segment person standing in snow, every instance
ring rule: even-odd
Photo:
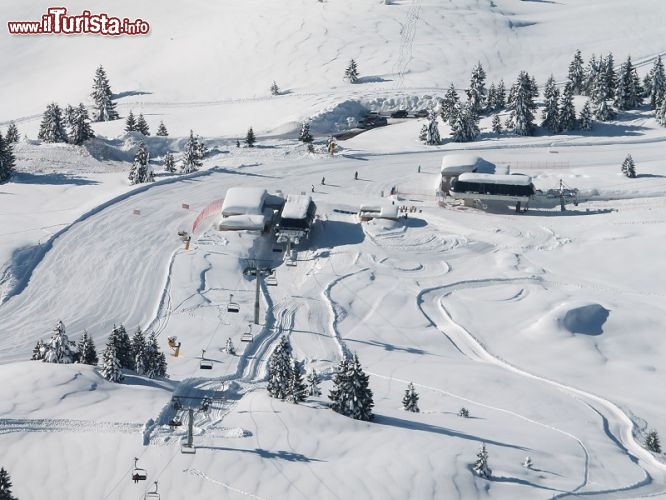
[[[325,185],[325,177],[322,177],[321,184],[324,185]]]

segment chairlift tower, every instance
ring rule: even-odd
[[[194,418],[193,416],[194,410],[190,407],[188,410],[188,423],[187,442],[181,445],[181,452],[187,454],[192,454],[196,453],[196,449],[193,444],[193,422]]]

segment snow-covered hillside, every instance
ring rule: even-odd
[[[666,134],[647,107],[624,113],[590,131],[528,137],[493,134],[484,116],[478,141],[426,146],[417,140],[424,119],[389,119],[389,124],[341,141],[334,157],[325,153],[325,140],[367,110],[424,109],[452,83],[463,92],[475,63],[482,62],[490,81],[512,82],[525,69],[542,85],[551,73],[561,83],[576,49],[586,58],[612,52],[618,65],[630,54],[642,78],[663,49],[666,4],[661,1],[581,0],[574,2],[499,0],[371,0],[189,2],[74,1],[66,6],[70,14],[87,10],[150,22],[151,34],[137,37],[0,35],[1,71],[0,132],[13,120],[26,137],[16,145],[17,173],[0,190],[0,464],[11,474],[14,495],[21,499],[140,499],[157,484],[162,499],[533,498],[639,498],[666,495],[666,459],[643,446],[649,430],[666,433],[663,402],[666,266],[660,252],[666,237],[666,169],[662,161]],[[158,170],[166,151],[181,152],[191,129],[206,139],[210,152],[200,173],[157,176],[157,183],[130,187],[126,177],[138,137],[123,134],[124,120],[93,124],[98,138],[81,147],[40,143],[35,139],[46,103],[88,104],[93,72],[102,63],[108,73],[120,114],[143,113],[153,132],[163,120],[171,135],[145,140]],[[177,233],[190,231],[199,213],[237,185],[312,196],[319,210],[309,241],[297,251],[297,266],[286,266],[268,234],[216,230],[216,216],[203,220],[187,249]],[[435,193],[443,154],[471,150],[504,171],[528,174],[543,193],[564,184],[579,191],[579,203],[561,212],[558,199],[543,198],[519,215],[510,207],[439,206]],[[48,339],[57,320],[62,320],[72,341],[89,332],[100,354],[115,324],[155,333],[168,359],[169,379],[153,379],[127,371],[122,383],[107,382],[97,367],[29,362],[35,342]],[[296,405],[269,397],[266,387],[269,358],[281,335],[290,339],[294,357],[322,375],[322,393]],[[375,418],[370,422],[349,419],[328,408],[334,370],[342,358],[356,353],[370,378]],[[411,207],[405,219],[360,222],[355,214],[360,204]],[[34,1],[0,5],[2,21],[38,20],[50,5]],[[275,267],[276,286],[260,285],[260,324],[253,324],[256,278],[243,270],[256,263]],[[486,479],[471,471],[480,447],[485,442],[492,474]],[[401,402],[410,381],[419,395],[420,413],[404,412]],[[295,139],[304,119],[312,119],[315,153]],[[196,454],[180,453],[191,406]],[[350,59],[358,61],[362,81],[352,86],[341,78]],[[235,147],[250,125],[258,134],[257,148]],[[638,178],[624,177],[619,168],[629,152],[636,162]],[[148,474],[145,483],[130,480],[135,457]],[[181,342],[180,356],[170,356],[169,336]],[[199,369],[203,349],[213,369]],[[224,350],[229,338],[237,349],[235,356]],[[228,311],[231,300],[241,306],[238,314]],[[269,93],[274,80],[283,93]]]

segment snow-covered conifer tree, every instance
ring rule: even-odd
[[[657,110],[655,114],[655,119],[656,117],[657,122],[663,126],[666,126],[666,96],[662,101],[661,105]],[[2,180],[2,176],[0,173],[0,183]]]
[[[534,114],[536,110],[536,105],[534,102],[534,96],[535,86],[527,72],[521,71],[517,80],[512,89],[508,104],[510,111],[510,121],[512,125],[513,132],[519,135],[533,135],[535,129],[534,118]]]
[[[312,369],[308,374],[306,378],[307,386],[307,395],[317,397],[321,395],[321,390],[319,386],[321,381],[319,376],[315,369]]]
[[[231,338],[229,337],[227,340],[225,347],[225,352],[230,355],[235,356],[236,354],[236,350]]]
[[[627,155],[622,165],[622,171],[627,177],[634,178],[636,177],[636,173],[635,164],[631,154],[627,154]]]
[[[190,135],[183,154],[181,170],[184,173],[196,172],[203,164],[199,157],[197,140],[194,135],[192,130],[190,130]]]
[[[426,143],[428,134],[428,126],[427,124],[423,124],[419,133],[419,140],[424,143]]]
[[[651,109],[658,110],[661,106],[666,95],[666,76],[661,56],[659,55],[648,75],[646,80],[647,84],[645,90],[646,94],[650,97],[650,101]],[[9,138],[9,129],[7,135]]]
[[[15,161],[12,144],[3,138],[2,134],[0,132],[0,183],[8,181],[14,171],[15,165]]]
[[[140,132],[141,134],[145,136],[150,136],[149,127],[142,113],[140,113],[137,118],[136,123],[136,131]]]
[[[495,105],[496,99],[496,88],[494,83],[491,83],[491,84],[488,90],[487,103],[486,107],[486,111],[491,112],[496,111]]]
[[[0,467],[0,500],[18,500],[13,495],[11,489],[13,485],[9,473],[3,468],[5,467]]]
[[[290,382],[292,378],[293,365],[291,359],[291,347],[286,336],[282,336],[278,345],[270,356],[268,366],[269,377],[267,389],[270,396],[279,399],[286,399],[290,391]]]
[[[410,382],[405,392],[404,396],[402,400],[402,405],[403,410],[411,412],[418,412],[420,411],[418,406],[419,396],[414,387],[413,383]]]
[[[165,154],[164,164],[164,168],[166,172],[172,173],[176,172],[175,160],[173,154],[169,152]]]
[[[148,164],[149,160],[149,155],[143,139],[139,144],[139,145],[135,154],[134,160],[129,177],[131,184],[137,184],[147,182],[149,178],[148,172],[150,168]]]
[[[137,130],[136,118],[135,117],[132,110],[130,110],[126,118],[125,123],[125,128],[124,130],[129,133],[129,132],[133,132]]]
[[[459,410],[458,415],[459,416],[463,418],[468,418],[470,417],[470,413],[468,409],[465,407],[463,407]]]
[[[300,134],[299,135],[298,140],[305,143],[311,143],[315,140],[310,132],[310,126],[308,122],[303,122]]]
[[[450,123],[457,107],[460,105],[460,100],[456,90],[452,82],[447,90],[443,99],[440,104],[440,113],[443,121]]]
[[[488,464],[488,453],[486,449],[485,443],[483,443],[477,455],[477,458],[473,466],[474,472],[481,477],[488,478],[491,476],[492,472]]]
[[[50,103],[47,107],[43,115],[38,136],[38,138],[46,142],[56,143],[59,142],[67,142],[67,136],[64,125],[61,109],[56,103]]]
[[[106,73],[101,64],[97,69],[95,75],[91,95],[94,102],[95,111],[94,116],[95,121],[111,121],[119,118],[118,114],[115,108],[115,104],[112,100],[112,94]]]
[[[124,377],[122,371],[121,364],[117,356],[116,348],[110,340],[102,354],[102,362],[101,373],[102,377],[111,382],[117,383],[123,380]]]
[[[20,140],[20,135],[17,127],[14,121],[10,121],[5,135],[5,140],[10,144],[16,143]]]
[[[503,110],[506,106],[506,90],[505,85],[503,80],[500,81],[496,88],[495,101],[493,106],[495,110]]]
[[[631,56],[628,56],[626,61],[622,64],[618,74],[617,89],[614,104],[617,109],[622,110],[636,109],[642,102],[642,96],[643,90],[640,83],[640,80],[637,75],[636,70],[631,61]]]
[[[70,143],[77,145],[81,145],[87,140],[96,136],[95,135],[90,124],[90,119],[86,108],[83,103],[80,103],[78,107],[73,110],[70,126]]]
[[[247,132],[246,134],[245,141],[244,141],[248,146],[249,147],[254,147],[254,145],[256,141],[256,137],[253,131],[253,127],[250,127]]]
[[[345,71],[344,78],[351,83],[354,84],[358,82],[359,78],[358,66],[354,59],[351,59],[349,64]]]
[[[661,453],[661,447],[659,438],[658,434],[656,430],[652,430],[648,432],[645,442],[645,445],[647,449],[655,453]]]
[[[542,126],[546,128],[553,134],[560,132],[559,107],[559,99],[560,95],[558,90],[555,85],[555,80],[552,73],[545,84],[544,93],[545,105],[542,111]]]
[[[59,321],[54,328],[52,336],[49,342],[46,342],[43,362],[66,364],[72,363],[76,361],[76,351],[71,344],[65,332],[65,327],[62,321]]]
[[[279,95],[279,88],[276,82],[274,80],[271,85],[270,90],[272,95]]]
[[[137,330],[131,340],[131,351],[134,362],[134,368],[137,374],[143,375],[146,371],[146,367],[150,361],[147,358],[146,341],[145,337],[140,327],[137,327]]]
[[[307,390],[303,378],[304,370],[302,362],[294,359],[292,362],[288,394],[286,399],[290,402],[297,403],[304,401],[306,398]]]
[[[329,393],[329,398],[331,401],[331,409],[336,412],[345,415],[347,414],[349,403],[349,377],[348,373],[349,365],[349,361],[344,357],[334,371],[333,380],[334,387]]]
[[[198,156],[199,159],[202,160],[207,156],[208,152],[208,148],[207,148],[204,140],[197,134],[195,138],[196,144],[196,152]]]
[[[499,135],[503,132],[503,129],[500,117],[498,114],[494,114],[496,115],[493,115],[492,123],[491,125],[493,132]]]
[[[156,136],[168,136],[168,132],[166,127],[163,122],[164,121],[160,121],[156,132]]]
[[[440,144],[441,140],[438,128],[437,118],[438,116],[434,109],[430,111],[429,117],[429,121],[427,127],[427,131],[425,140],[425,144],[430,145],[436,145]]]
[[[33,349],[31,360],[43,360],[46,350],[46,346],[42,339],[39,339]]]
[[[373,393],[369,386],[369,376],[363,370],[357,355],[355,353],[349,365],[348,381],[349,381],[348,389],[350,390],[349,399],[349,411],[347,415],[354,419],[368,421],[374,418],[372,411],[374,406]]]
[[[589,100],[585,102],[585,103],[580,113],[579,120],[579,126],[581,130],[587,131],[592,129],[593,118],[592,117],[592,112]]]
[[[167,367],[166,356],[160,349],[155,332],[151,332],[146,341],[146,357],[145,374],[150,378],[160,378],[167,377]]]
[[[566,83],[560,99],[558,114],[558,120],[557,124],[559,131],[565,132],[576,129],[577,123],[575,108],[574,104],[572,87],[568,82]]]
[[[594,88],[597,84],[597,81],[600,74],[600,61],[597,61],[595,54],[592,54],[584,71],[583,94],[592,97]],[[607,99],[607,96],[603,97]]]
[[[87,331],[84,330],[82,337],[78,344],[79,362],[83,364],[93,365],[97,365],[99,361],[95,346],[92,338],[88,335]]]
[[[569,66],[568,75],[568,81],[571,85],[572,91],[575,95],[580,95],[583,91],[585,76],[581,51],[577,50]]]
[[[111,335],[110,335],[107,343],[112,344],[115,348],[115,355],[120,363],[120,367],[128,369],[134,369],[134,361],[132,356],[131,341],[129,336],[126,331],[125,327],[121,324],[118,328],[114,325]]]
[[[455,115],[454,121],[451,124],[451,135],[454,142],[469,142],[475,140],[478,136],[480,132],[478,127],[479,117],[466,103]]]
[[[486,88],[485,86],[486,74],[480,62],[473,68],[473,69],[469,87],[466,91],[469,106],[477,115],[483,112],[486,106],[487,94]]]

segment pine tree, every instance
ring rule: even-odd
[[[627,155],[622,165],[622,171],[627,177],[632,178],[636,178],[636,173],[635,164],[631,154],[627,154]]]
[[[13,495],[11,489],[13,485],[9,473],[2,466],[0,469],[0,500],[18,500]]]
[[[577,50],[572,61],[569,66],[568,75],[568,82],[571,86],[573,94],[579,95],[583,92],[584,86],[585,75],[583,67],[583,61],[580,50]]]
[[[419,133],[419,140],[424,143],[426,143],[428,134],[428,126],[427,124],[423,124]]]
[[[473,68],[469,89],[466,90],[469,108],[477,115],[483,112],[486,106],[487,94],[486,88],[485,86],[486,74],[480,62]]]
[[[661,453],[661,447],[659,438],[658,434],[656,430],[649,431],[645,441],[645,445],[647,449],[655,453]]]
[[[150,379],[167,377],[167,367],[166,356],[160,349],[155,332],[151,332],[146,341],[145,373]]]
[[[84,330],[82,337],[78,343],[79,361],[81,364],[96,365],[99,361],[95,346],[92,338],[88,335],[87,331]]]
[[[134,370],[140,375],[146,374],[146,368],[149,362],[147,358],[146,341],[145,337],[139,326],[133,336],[131,342],[131,351],[134,362]]]
[[[458,416],[464,418],[468,418],[470,417],[470,413],[468,409],[465,407],[463,407],[459,410],[458,415]]]
[[[353,84],[357,83],[359,80],[359,74],[357,64],[354,59],[351,59],[349,64],[345,71],[344,78],[348,81]]]
[[[319,386],[321,381],[319,376],[313,368],[306,378],[307,386],[307,394],[310,396],[317,397],[321,395],[321,390]]]
[[[600,121],[608,121],[614,118],[616,114],[608,102],[609,89],[608,88],[606,78],[597,77],[595,80],[590,90],[589,90],[593,108],[593,116]],[[615,98],[616,102],[625,102],[625,90],[624,86],[619,86]]]
[[[511,90],[508,105],[510,112],[510,123],[512,124],[513,132],[519,135],[533,135],[535,129],[534,118],[534,114],[536,110],[536,105],[534,102],[534,97],[535,85],[527,72],[521,71],[517,80]]]
[[[15,166],[15,159],[13,153],[13,148],[12,143],[3,138],[2,134],[0,132],[0,183],[8,181],[13,173]]]
[[[107,76],[101,64],[97,69],[95,75],[91,95],[94,102],[95,111],[94,116],[95,121],[111,121],[119,118],[117,111],[115,109],[115,104],[112,100],[112,94]]]
[[[47,107],[43,115],[38,136],[38,138],[46,142],[56,143],[59,142],[67,142],[67,135],[64,126],[62,114],[60,107],[55,103],[50,103]]]
[[[202,160],[207,156],[208,152],[208,150],[205,144],[205,141],[198,135],[197,134],[195,138],[196,146],[197,147],[195,147],[197,155],[200,160]]]
[[[230,355],[235,356],[236,354],[236,350],[231,338],[229,337],[227,340],[225,348],[226,353]]]
[[[132,356],[131,341],[129,336],[126,331],[125,327],[121,324],[118,328],[114,325],[111,335],[110,335],[107,343],[113,345],[115,349],[114,355],[116,356],[122,368],[130,369],[134,369],[134,361]]]
[[[33,349],[31,360],[43,360],[45,355],[46,347],[45,343],[40,339],[39,339]]]
[[[117,356],[116,348],[113,343],[109,340],[102,355],[102,363],[101,374],[103,378],[111,382],[117,383],[122,381],[124,377],[122,373],[121,364]]]
[[[456,90],[452,82],[452,84],[449,87],[445,94],[445,95],[440,104],[440,113],[443,121],[446,122],[451,123],[452,117],[454,116],[456,108],[460,105],[460,100]]]
[[[558,120],[557,124],[559,131],[565,132],[576,129],[577,123],[575,108],[574,104],[572,87],[568,82],[565,86],[560,99],[558,114]]]
[[[76,361],[76,351],[72,346],[65,332],[65,327],[62,321],[59,321],[54,328],[52,336],[49,342],[45,346],[43,362],[53,363],[68,364]]]
[[[136,130],[145,136],[150,136],[149,127],[142,113],[140,113],[136,121]]]
[[[279,90],[278,86],[275,81],[273,81],[271,86],[270,89],[272,95],[279,95]]]
[[[331,409],[336,412],[341,414],[346,415],[348,410],[349,388],[348,390],[349,380],[348,371],[349,365],[349,361],[344,357],[336,368],[333,377],[334,388],[329,393],[329,398],[331,401]]]
[[[406,390],[405,389],[405,394],[402,400],[403,410],[411,412],[420,412],[418,405],[419,396],[416,392],[413,383],[410,382]]]
[[[197,139],[195,138],[192,130],[190,130],[190,135],[183,154],[181,170],[184,173],[196,172],[203,164],[199,156]]]
[[[354,419],[368,421],[373,419],[372,409],[374,405],[372,391],[369,387],[369,378],[362,369],[357,355],[355,354],[351,361],[342,360],[333,379],[334,385],[334,389],[330,392],[329,397],[332,401],[331,408],[337,412]]]
[[[174,157],[172,153],[168,152],[165,156],[164,163],[164,168],[166,172],[173,173],[176,171],[175,161]]]
[[[480,133],[478,125],[479,119],[470,106],[466,105],[456,113],[453,123],[451,125],[451,135],[454,142],[469,142],[475,140]]]
[[[290,402],[297,403],[304,401],[306,399],[307,389],[303,379],[304,371],[302,363],[297,360],[292,360],[291,373],[289,384],[288,395],[286,399]]]
[[[311,143],[315,140],[310,132],[310,126],[308,122],[304,122],[302,125],[301,131],[298,140],[305,143]]]
[[[600,64],[597,60],[595,55],[593,53],[584,71],[583,95],[586,95],[592,97],[594,88],[597,84],[598,77],[600,73]],[[604,95],[604,99],[606,99],[608,95]]]
[[[665,97],[662,101],[661,105],[656,112],[655,115],[657,122],[663,126],[666,126],[666,99]],[[0,181],[2,181],[1,174],[0,175]]]
[[[589,100],[585,102],[585,103],[580,113],[579,120],[579,125],[581,130],[588,131],[592,129],[592,124],[593,120],[592,116],[592,112]]]
[[[89,139],[95,137],[95,135],[91,127],[88,112],[83,103],[80,103],[78,107],[74,109],[70,126],[70,142],[76,145],[80,145]]]
[[[497,92],[496,88],[494,83],[491,83],[491,84],[488,91],[486,111],[491,112],[498,110],[495,106],[495,105],[497,98],[496,96]]]
[[[494,106],[493,106],[495,110],[503,110],[506,106],[506,91],[504,81],[500,80],[496,90]]]
[[[635,69],[631,61],[631,56],[628,56],[626,62],[621,66],[618,77],[617,90],[614,103],[617,109],[624,110],[636,109],[642,102],[642,97],[643,90]]]
[[[546,128],[553,134],[560,132],[559,107],[559,91],[556,87],[553,75],[551,74],[545,85],[544,91],[545,105],[542,111],[542,126]]]
[[[137,126],[136,119],[134,115],[132,110],[130,110],[127,116],[125,123],[125,131],[129,133],[130,132],[138,131],[137,130]]]
[[[645,92],[650,98],[650,105],[652,110],[657,110],[662,106],[666,92],[666,76],[661,56],[659,55],[654,64],[647,77],[647,85],[645,85]],[[9,129],[7,135],[9,140]]]
[[[10,121],[6,132],[5,139],[9,144],[17,143],[19,141],[20,135],[17,127],[14,121]]]
[[[147,182],[149,181],[149,155],[143,139],[139,144],[139,145],[135,154],[133,164],[130,170],[129,179],[132,184],[137,184]]]
[[[68,104],[63,113],[63,121],[65,125],[71,129],[73,125],[75,116],[75,109],[73,106]]]
[[[248,146],[249,147],[254,147],[255,141],[256,143],[256,138],[252,128],[251,126],[248,130],[246,135],[245,142]]]
[[[434,109],[430,111],[429,120],[427,127],[427,131],[425,141],[426,145],[436,145],[440,144],[441,140],[438,128],[437,118],[437,114]]]
[[[614,67],[614,59],[612,53],[609,53],[605,58],[601,60],[600,65],[600,76],[605,78],[607,87],[609,92],[608,97],[609,99],[613,99],[615,95],[617,89],[618,83],[615,72]]]
[[[160,121],[160,123],[158,127],[156,132],[156,136],[168,136],[168,132],[166,127],[163,122],[164,121]]]
[[[290,382],[292,378],[293,367],[291,359],[291,347],[286,336],[282,336],[277,346],[271,355],[268,364],[269,378],[267,388],[269,395],[277,399],[286,399],[290,392]]]
[[[481,477],[488,478],[491,476],[492,472],[488,464],[488,453],[486,449],[485,443],[483,443],[477,455],[477,458],[473,466],[474,472]]]
[[[492,124],[492,128],[493,132],[499,135],[503,132],[503,129],[500,117],[498,114],[494,114],[496,115],[493,115]]]

